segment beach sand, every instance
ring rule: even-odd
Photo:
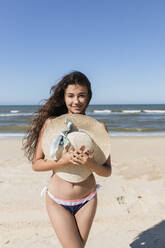
[[[102,186],[98,192],[98,208],[89,237],[87,242],[86,247],[105,248],[142,248],[165,248],[165,155],[164,151],[165,145],[165,137],[111,137],[112,151],[111,150],[112,164],[112,173],[111,177],[105,178],[96,176],[97,182]],[[51,172],[36,172],[32,171],[30,163],[25,158],[21,149],[21,139],[1,139],[0,142],[0,239],[0,248],[48,248],[61,247],[51,225],[46,211],[44,198],[39,197],[42,189],[47,183]]]

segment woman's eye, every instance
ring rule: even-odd
[[[83,94],[76,96],[79,98],[86,98],[87,96]],[[75,96],[71,94],[66,95],[70,98],[73,98]]]

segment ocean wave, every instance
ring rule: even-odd
[[[141,114],[148,113],[161,114],[165,113],[165,110],[146,110],[140,109],[142,110],[124,110],[115,111],[113,112],[112,110],[113,114],[115,113],[118,114]]]
[[[95,110],[92,112],[99,114],[108,114],[112,112],[113,111],[109,110],[105,109],[106,110]]]
[[[23,138],[25,135],[25,133],[0,133],[0,137],[1,139],[4,138]]]
[[[14,113],[18,113],[20,111],[16,110],[12,110],[9,112]]]
[[[165,110],[143,110],[143,112],[148,113],[153,113],[160,114],[164,114],[165,112]]]
[[[11,112],[13,113],[2,113],[1,112],[0,117],[6,117],[19,116],[33,116],[37,114],[35,113],[17,113]]]
[[[137,113],[141,113],[141,110],[123,110],[122,113],[133,113],[131,114]]]
[[[105,115],[109,114],[118,115],[125,115],[123,114],[129,115],[127,114],[131,115],[132,113],[132,115],[145,114],[145,113],[148,114],[148,113],[151,114],[165,114],[165,110],[146,110],[148,109],[144,110],[143,109],[139,110],[141,109],[137,110],[110,110],[106,109],[104,110],[92,110],[94,111],[89,113],[92,114],[99,114],[104,115],[105,113]]]

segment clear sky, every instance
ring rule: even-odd
[[[49,91],[51,86],[56,83],[65,74],[73,70],[78,70],[86,74],[92,83],[93,95],[92,104],[100,104],[165,103],[165,0],[159,0],[57,0],[0,0],[0,104],[38,104],[41,99],[49,98]]]

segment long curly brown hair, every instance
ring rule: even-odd
[[[66,106],[64,98],[65,90],[69,84],[77,84],[82,85],[87,87],[88,91],[88,101],[87,105],[88,105],[90,101],[92,96],[91,85],[89,79],[82,73],[78,71],[74,71],[66,75],[55,85],[51,87],[50,94],[50,98],[46,100],[45,104],[38,110],[36,117],[31,122],[31,124],[24,139],[23,140],[23,148],[25,152],[25,156],[27,157],[29,161],[32,161],[37,144],[40,132],[44,123],[47,119],[51,117],[55,117],[59,116],[68,112],[68,110]]]

